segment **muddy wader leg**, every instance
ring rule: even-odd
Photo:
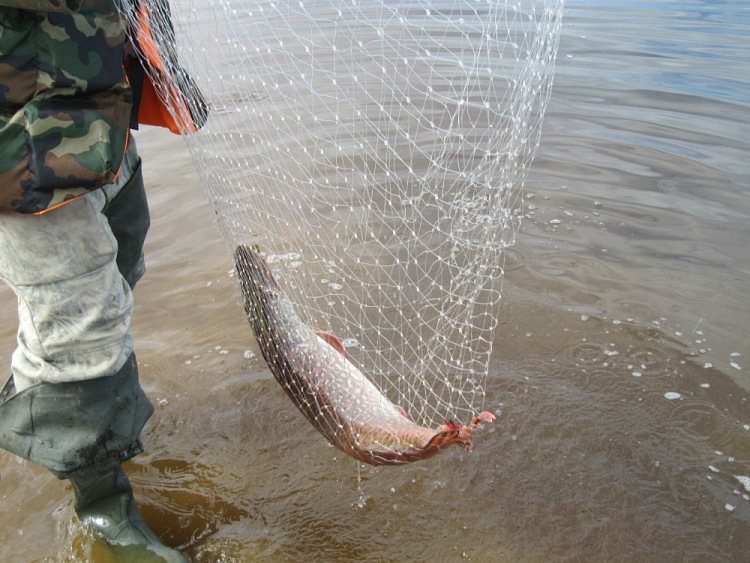
[[[132,289],[145,272],[145,266],[143,252],[143,246],[150,223],[150,218],[142,174],[142,167],[139,159],[126,186],[107,203],[104,209],[110,228],[117,241],[118,246],[117,257],[117,265],[121,274]]]
[[[138,383],[136,359],[133,354],[120,371],[112,376],[76,382],[36,384],[16,394],[12,377],[0,393],[0,447],[49,469],[59,478],[71,480],[75,493],[75,509],[80,521],[113,547],[113,554],[122,560],[143,561],[187,561],[178,552],[163,545],[144,522],[136,506],[130,484],[121,469],[121,463],[143,451],[138,437],[153,408]]]
[[[163,545],[143,521],[134,501],[132,489],[120,466],[122,462],[141,452],[140,432],[154,409],[141,388],[129,329],[132,301],[130,290],[144,272],[142,248],[149,221],[138,156],[133,143],[127,155],[121,185],[111,184],[40,218],[0,218],[0,276],[19,296],[19,347],[14,355],[14,374],[0,392],[0,447],[51,470],[58,478],[71,480],[75,494],[75,509],[81,522],[107,543],[116,561],[187,561],[180,553]]]

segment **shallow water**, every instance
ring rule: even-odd
[[[138,285],[135,333],[142,380],[157,409],[146,431],[147,452],[128,465],[147,518],[166,539],[199,561],[296,560],[497,560],[744,561],[750,551],[750,484],[738,477],[750,476],[750,345],[749,199],[750,11],[743,3],[568,2],[553,91],[540,148],[527,183],[527,218],[507,261],[502,306],[487,389],[487,406],[499,415],[494,425],[476,436],[476,452],[449,451],[435,459],[400,468],[362,469],[360,484],[356,464],[329,446],[299,415],[265,368],[243,315],[228,250],[212,225],[212,215],[182,143],[151,129],[138,134],[154,219],[147,249],[149,273]],[[0,561],[82,559],[93,549],[73,524],[67,486],[6,453],[0,454]],[[14,298],[4,287],[0,292],[0,361],[9,362],[15,331]]]

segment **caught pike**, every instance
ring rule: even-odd
[[[467,427],[449,420],[436,429],[421,426],[410,420],[404,410],[391,402],[348,358],[341,342],[332,335],[315,331],[300,320],[291,301],[281,289],[264,258],[259,253],[241,244],[235,251],[235,261],[246,311],[263,356],[275,378],[309,422],[335,446],[358,460],[375,465],[393,465],[428,458],[452,444],[458,444],[470,451],[472,433],[479,423],[494,421],[494,416],[487,411],[477,414]]]

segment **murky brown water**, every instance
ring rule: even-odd
[[[569,1],[552,100],[546,117],[543,141],[527,185],[528,218],[506,265],[503,304],[487,389],[487,406],[500,413],[494,426],[478,435],[475,453],[456,451],[408,467],[361,470],[331,447],[298,414],[264,366],[242,313],[228,250],[212,225],[212,215],[182,143],[151,129],[138,135],[154,218],[147,250],[149,273],[138,286],[134,329],[143,383],[158,409],[146,430],[147,452],[128,465],[147,519],[160,534],[199,561],[297,560],[654,561],[746,561],[750,548],[750,483],[737,478],[750,475],[749,274],[750,171],[745,157],[750,149],[748,11],[743,3],[714,4],[598,3],[593,7]],[[42,470],[0,452],[0,561],[90,559],[90,542],[72,525],[69,489]],[[0,292],[0,362],[8,363],[14,343],[15,301],[4,287]]]

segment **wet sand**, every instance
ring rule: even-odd
[[[750,116],[747,82],[750,55],[735,45],[749,14],[741,8],[688,5],[680,14],[663,7],[600,8],[569,1],[554,88],[540,149],[527,184],[527,216],[515,247],[508,253],[502,305],[487,387],[487,407],[499,416],[494,425],[477,435],[475,453],[452,450],[432,460],[400,468],[362,468],[326,444],[292,406],[263,363],[243,315],[228,248],[212,224],[212,214],[184,144],[169,134],[150,129],[137,134],[152,211],[152,228],[146,248],[148,273],[137,287],[134,331],[142,381],[157,409],[145,432],[146,452],[127,465],[146,518],[169,544],[179,546],[197,561],[365,561],[369,560],[444,561],[744,561],[750,551],[750,492],[738,477],[750,476],[749,332],[750,256],[748,249]],[[3,452],[0,456],[0,561],[79,560],[93,557],[91,543],[71,521],[70,489],[44,472]],[[8,363],[14,343],[16,302],[5,287],[0,290],[0,362]]]

